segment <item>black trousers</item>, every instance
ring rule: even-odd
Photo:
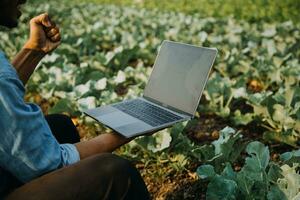
[[[104,153],[82,160],[79,162],[70,166],[51,172],[24,185],[19,187],[8,195],[6,199],[11,200],[17,200],[21,199],[32,200],[100,200],[117,200],[121,199],[128,200],[146,200],[150,199],[145,183],[137,170],[129,161],[115,155],[108,153]],[[64,115],[49,115],[46,118],[53,133],[57,140],[61,143],[74,143],[79,142],[79,135],[70,118]]]

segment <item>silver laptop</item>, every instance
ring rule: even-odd
[[[217,49],[201,47],[170,41],[163,41],[157,57],[155,61],[152,73],[144,91],[143,97],[124,101],[114,104],[99,107],[94,109],[86,110],[85,114],[104,124],[127,138],[133,137],[165,128],[182,121],[188,120],[194,117],[197,108],[211,69],[217,54]]]

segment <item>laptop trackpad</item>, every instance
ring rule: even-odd
[[[114,112],[107,114],[102,115],[97,117],[97,121],[98,120],[112,127],[118,127],[133,123],[137,122],[139,121],[135,118],[127,114],[120,111],[116,111],[118,112]]]
[[[115,130],[123,135],[128,138],[134,136],[141,135],[147,131],[151,130],[152,128],[151,126],[146,124],[142,122],[138,122],[134,123],[126,125],[119,127],[118,126]]]

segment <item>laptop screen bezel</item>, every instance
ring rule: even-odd
[[[196,106],[195,107],[191,113],[187,112],[175,107],[169,105],[165,103],[163,103],[156,99],[148,95],[144,92],[143,97],[148,100],[153,102],[161,106],[174,111],[177,112],[193,117],[195,114],[199,105],[201,98],[202,95],[206,85],[213,65],[217,55],[218,51],[216,48],[201,47],[199,46],[193,45],[177,42],[166,40],[165,39],[162,43],[161,47],[164,45],[168,44],[166,43],[171,43],[181,45],[185,45],[199,48],[206,49],[212,51],[214,51],[214,57],[209,68],[208,75],[207,73],[206,79],[204,83],[204,86],[199,94],[199,95]],[[147,86],[150,81],[153,74],[153,73],[157,67],[157,61],[161,52],[161,50],[162,48],[160,48],[155,60],[152,71],[147,84],[144,91],[146,91]]]

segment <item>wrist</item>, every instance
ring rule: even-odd
[[[22,68],[22,65],[20,64],[29,63],[33,64],[32,63],[36,64],[46,55],[43,51],[39,50],[31,49],[33,48],[27,48],[25,45],[18,54],[17,54],[12,62],[12,63],[21,68]]]
[[[44,51],[36,49],[30,48],[28,48],[24,46],[22,50],[23,52],[27,52],[26,53],[30,59],[35,61],[38,62],[44,58],[46,54]]]
[[[23,51],[30,55],[30,57],[37,59],[41,59],[47,54],[44,51],[38,48],[32,47],[34,46],[27,45],[25,44],[22,49],[22,51]]]
[[[31,50],[35,52],[36,53],[40,52],[40,54],[45,54],[45,52],[41,49],[37,43],[32,43],[34,42],[27,41],[23,47],[23,49]]]

